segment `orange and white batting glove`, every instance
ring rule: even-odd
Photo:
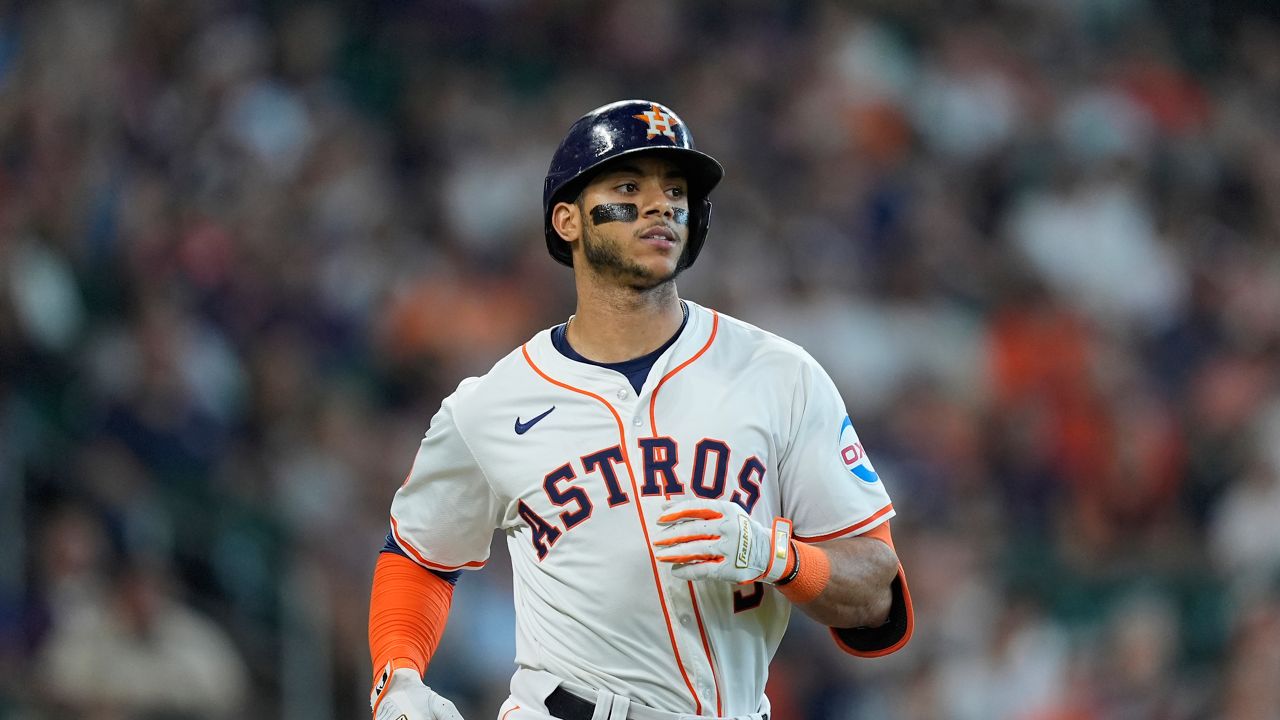
[[[464,720],[453,703],[432,690],[424,684],[416,669],[409,667],[394,668],[394,661],[387,664],[379,674],[371,693],[370,701],[374,720]]]
[[[672,572],[677,578],[688,580],[716,579],[737,583],[761,582],[775,583],[782,578],[791,554],[791,521],[776,517],[771,529],[752,519],[739,505],[729,501],[696,499],[685,499],[667,502],[657,522],[661,526],[653,542],[656,559],[672,564]]]

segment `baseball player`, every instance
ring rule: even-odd
[[[724,174],[718,161],[696,150],[687,125],[658,102],[632,100],[602,106],[574,122],[553,157],[544,185],[544,230],[551,257],[572,268],[578,297],[576,313],[565,324],[540,332],[481,377],[465,379],[432,419],[410,472],[391,504],[390,531],[373,578],[369,635],[375,676],[371,702],[376,720],[452,720],[460,717],[454,705],[422,683],[423,674],[445,626],[452,590],[461,572],[485,565],[494,529],[505,533],[512,561],[517,629],[516,669],[499,720],[674,720],[700,717],[769,718],[766,673],[794,606],[832,629],[833,640],[850,654],[875,657],[905,645],[914,625],[910,598],[888,529],[894,510],[830,378],[803,349],[755,327],[678,297],[674,279],[699,256],[712,214],[709,195]]]

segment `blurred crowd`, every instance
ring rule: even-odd
[[[573,312],[571,275],[546,256],[540,221],[541,178],[560,135],[584,111],[617,98],[642,97],[669,103],[726,169],[706,251],[679,283],[683,295],[776,332],[805,346],[833,375],[899,513],[893,528],[916,602],[917,634],[906,650],[875,662],[842,656],[821,628],[797,613],[772,669],[769,692],[779,719],[1274,720],[1280,713],[1280,11],[1274,2],[1123,0],[692,1],[408,0],[0,0],[0,718],[365,718],[370,671],[365,635],[368,587],[391,500],[442,397],[540,329]],[[504,548],[486,570],[460,579],[449,629],[426,679],[474,719],[495,713],[512,669],[514,622]]]

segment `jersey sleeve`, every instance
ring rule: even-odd
[[[446,571],[480,567],[487,561],[492,535],[500,520],[502,508],[457,424],[451,397],[443,403],[421,443],[409,475],[393,499],[390,516],[392,539],[408,558],[431,570]]]
[[[807,354],[798,371],[790,406],[791,422],[779,463],[783,516],[792,519],[796,539],[813,542],[861,534],[893,517],[894,511],[887,492],[859,439],[839,392],[825,371]]]
[[[792,402],[792,433],[780,461],[783,515],[792,519],[795,538],[802,541],[815,542],[867,534],[894,546],[886,524],[895,513],[886,490],[859,439],[835,385],[816,362],[808,357],[799,374]],[[891,581],[891,604],[888,622],[876,628],[830,628],[838,647],[854,656],[875,657],[890,654],[905,646],[913,633],[914,613],[905,575],[900,564],[897,576]]]

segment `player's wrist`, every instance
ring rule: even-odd
[[[454,704],[434,691],[423,681],[423,677],[410,661],[402,667],[394,667],[393,660],[385,665],[373,689],[370,700],[373,720],[403,720],[408,717],[417,720],[463,720]]]
[[[370,695],[370,705],[376,711],[379,699],[390,690],[393,679],[400,677],[408,678],[409,672],[421,683],[421,671],[415,662],[409,658],[400,657],[390,659],[376,670]]]
[[[792,550],[795,556],[795,566],[790,578],[786,582],[774,583],[779,591],[793,603],[800,604],[811,602],[821,594],[830,581],[830,560],[826,551],[816,545],[792,540]]]
[[[796,541],[792,538],[789,542],[789,552],[787,564],[784,569],[783,576],[774,584],[780,587],[784,586],[794,581],[798,574],[800,569],[800,559],[796,547]]]
[[[759,560],[758,567],[762,568],[761,575],[754,580],[776,585],[791,570],[792,542],[792,522],[786,518],[776,517],[770,529],[766,530],[762,527],[757,537],[762,553],[768,553]]]
[[[413,671],[421,679],[424,670],[417,661],[409,657],[393,657],[386,659],[379,659],[382,664],[376,665],[372,681],[373,695],[378,694],[390,681],[393,675],[397,670],[408,669]]]

